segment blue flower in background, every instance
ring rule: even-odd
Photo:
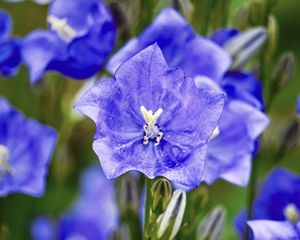
[[[12,29],[12,22],[10,17],[8,13],[1,9],[0,10],[0,75],[9,77],[17,74],[19,66],[21,62],[21,43],[20,39],[10,37]]]
[[[107,66],[113,74],[120,65],[138,52],[150,45],[156,42],[158,44],[162,51],[166,60],[170,67],[179,67],[183,69],[187,76],[203,75],[212,78],[214,81],[220,79],[230,66],[231,61],[229,55],[218,46],[208,39],[198,36],[186,20],[171,8],[166,8],[158,15],[151,25],[142,32],[140,36],[131,40],[118,52],[112,57]]]
[[[294,225],[287,221],[283,222],[263,220],[256,220],[254,221],[248,221],[248,225],[252,231],[252,239],[255,240],[299,240],[300,238],[300,223]]]
[[[50,3],[48,16],[49,30],[37,30],[27,35],[24,39],[23,57],[30,70],[30,78],[32,83],[36,83],[43,75],[47,71],[57,71],[64,75],[68,76],[75,79],[85,79],[94,75],[99,72],[104,64],[107,57],[113,48],[115,39],[115,27],[111,16],[104,2],[97,0],[78,0],[74,1],[56,0]]]
[[[300,210],[300,177],[284,169],[276,168],[269,174],[262,186],[259,194],[256,198],[254,203],[253,212],[253,218],[250,220],[265,220],[278,221],[273,224],[272,222],[266,224],[266,229],[268,229],[265,234],[269,234],[269,230],[271,231],[274,225],[274,233],[279,222],[286,222],[282,225],[282,229],[289,221],[292,228],[292,222],[299,225],[300,217],[299,208]],[[246,217],[246,212],[242,211],[238,216],[236,220],[236,227],[240,236],[244,236],[243,235],[245,231]],[[254,231],[260,231],[256,223],[250,223],[250,225]]]
[[[131,40],[118,52],[112,57],[108,64],[108,68],[112,73],[119,67],[121,63],[151,44],[155,42],[159,45],[168,64],[173,67],[179,67],[183,69],[187,76],[195,77],[198,88],[212,88],[218,91],[225,91],[228,96],[219,125],[214,134],[215,138],[210,141],[208,149],[208,154],[204,172],[203,181],[212,184],[216,179],[221,178],[238,185],[244,186],[248,183],[251,167],[251,162],[254,152],[257,138],[264,130],[269,122],[267,116],[260,111],[263,109],[261,85],[258,80],[252,75],[248,73],[239,71],[229,71],[231,60],[229,54],[217,44],[222,45],[230,39],[238,34],[238,31],[234,29],[223,30],[210,39],[198,36],[184,18],[171,8],[167,8],[162,11],[148,28],[137,37]]]
[[[183,70],[177,69],[171,70],[167,64],[158,45],[154,44],[139,53],[121,65],[115,73],[115,77],[101,81],[87,92],[75,105],[77,109],[91,118],[96,124],[97,129],[94,139],[93,147],[101,162],[105,174],[109,179],[114,178],[130,170],[140,171],[150,178],[158,176],[163,176],[176,183],[189,187],[197,187],[200,182],[205,160],[208,139],[217,125],[223,107],[224,93],[217,93],[212,90],[201,90],[196,88],[194,80],[184,76]]]
[[[113,230],[117,227],[118,221],[118,215],[113,182],[106,180],[99,167],[89,167],[83,174],[81,181],[80,194],[78,198],[71,209],[67,212],[55,223],[50,218],[44,217],[39,217],[32,223],[31,230],[31,234],[34,240],[78,239],[99,240],[104,240],[108,239]]]
[[[0,98],[0,196],[5,196],[11,193],[22,193],[34,196],[42,196],[45,190],[45,186],[46,176],[48,172],[48,166],[56,143],[57,135],[56,131],[53,129],[43,125],[34,120],[25,118],[23,114],[13,109],[5,99]]]
[[[31,235],[33,240],[56,240],[56,223],[51,219],[47,216],[41,216],[34,220],[32,224],[31,225]]]

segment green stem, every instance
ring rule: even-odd
[[[259,161],[260,161],[259,155],[258,155],[253,159],[252,163],[252,167],[251,174],[248,187],[247,202],[247,219],[251,219],[252,218],[253,206],[254,199],[256,195],[256,180],[258,176],[259,165]],[[249,238],[250,230],[247,226],[244,238],[246,240],[250,239]]]
[[[149,225],[150,219],[151,204],[152,200],[151,187],[152,189],[153,182],[152,180],[145,177],[146,189],[146,200],[145,205],[144,222],[144,230],[143,239],[149,239],[148,232]]]
[[[207,35],[209,29],[209,25],[211,17],[211,13],[213,9],[214,1],[210,0],[206,0],[208,1],[205,1],[206,5],[205,7],[206,11],[204,13],[204,17],[203,22],[200,29],[200,34],[204,36]]]
[[[250,179],[248,187],[247,202],[247,219],[252,219],[253,213],[253,204],[256,194],[256,180],[258,177],[259,169],[260,155],[258,155],[253,159],[252,166],[252,167]],[[266,105],[267,106],[269,106],[269,102],[270,98],[269,94],[269,84],[268,79],[266,76],[266,67],[265,48],[261,51],[260,60],[260,78],[263,84],[263,89],[265,93]],[[269,13],[271,12],[272,2],[271,0],[266,0],[265,3],[264,14],[262,22],[263,25],[266,26],[268,25],[268,21]],[[250,231],[247,227],[244,237],[245,240],[248,240],[250,235]]]

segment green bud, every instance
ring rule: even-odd
[[[2,240],[6,240],[10,239],[10,231],[7,225],[0,225],[0,239]]]
[[[222,207],[217,207],[208,213],[199,225],[197,229],[196,238],[198,240],[219,240],[221,236],[221,233],[223,229],[225,216],[225,209]]]
[[[268,30],[267,48],[267,53],[269,58],[271,58],[276,50],[277,49],[278,39],[278,24],[276,19],[273,15],[269,15],[268,21],[267,32]]]
[[[300,125],[298,120],[297,119],[293,121],[286,126],[282,133],[282,135],[280,139],[280,145],[282,150],[285,153],[290,150],[294,148],[297,144],[299,140],[300,134]]]
[[[244,6],[238,10],[238,11],[235,17],[235,24],[239,30],[244,30],[250,26],[249,19],[249,8]]]
[[[285,86],[293,75],[295,71],[296,63],[294,53],[290,52],[287,52],[282,54],[273,71],[272,76],[272,82],[278,86],[278,87],[282,87]]]
[[[249,6],[249,22],[251,26],[257,26],[262,24],[264,12],[264,8],[262,4],[263,3],[257,2],[252,2]]]
[[[190,0],[172,0],[173,3],[172,4],[174,8],[185,16],[188,21],[189,21],[193,18],[192,17],[194,11],[194,7]]]
[[[161,178],[162,179],[158,179],[153,185],[151,191],[153,199],[152,207],[153,211],[161,213],[162,212],[166,209],[168,203],[169,203],[172,193],[172,188],[171,184],[167,179]]]
[[[129,230],[127,226],[126,225],[122,225],[115,230],[113,232],[111,235],[110,240],[130,240],[131,238]]]
[[[157,219],[158,225],[157,238],[160,239],[164,238],[165,239],[173,239],[177,234],[181,226],[185,210],[186,204],[186,192],[182,190],[176,190],[173,194],[173,195],[166,209],[166,211]]]
[[[119,200],[120,198],[120,208],[122,212],[126,212],[127,210],[131,210],[134,212],[138,213],[139,209],[139,204],[140,198],[138,182],[135,176],[134,176],[127,174],[126,176],[125,174],[121,181],[121,186]]]

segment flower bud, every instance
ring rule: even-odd
[[[235,26],[237,26],[237,28],[243,30],[249,27],[249,8],[243,6],[243,7],[239,9],[235,17]]]
[[[249,6],[249,22],[251,26],[257,26],[261,24],[262,24],[263,18],[264,12],[263,14],[264,9],[262,3],[258,2],[252,2]]]
[[[297,144],[299,140],[300,136],[300,124],[298,120],[294,120],[286,126],[281,135],[279,142],[280,147],[278,152],[277,155],[278,160],[281,160],[282,156],[283,158],[287,152],[288,151],[294,148]]]
[[[267,24],[268,37],[266,46],[267,48],[266,52],[267,56],[269,59],[273,57],[273,55],[277,49],[278,39],[278,24],[277,20],[274,15],[272,15],[270,14],[268,18],[268,26]]]
[[[138,183],[136,177],[128,174],[124,176],[121,183],[120,196],[120,207],[122,211],[132,210],[132,211],[137,213],[139,210],[139,202],[140,200]]]
[[[221,233],[223,229],[225,216],[225,209],[222,207],[216,207],[216,208],[206,215],[206,216],[200,224],[197,229],[196,238],[198,240],[216,240],[220,239]]]
[[[287,52],[282,54],[273,71],[272,76],[272,81],[276,86],[276,84],[280,87],[282,87],[286,85],[291,77],[292,77],[295,71],[295,58],[294,53],[290,52]]]
[[[153,211],[161,213],[162,212],[166,209],[168,203],[169,203],[172,193],[172,188],[171,184],[167,179],[161,178],[162,179],[158,179],[153,185],[151,190],[153,198],[153,200],[152,207]]]
[[[224,46],[224,49],[232,56],[233,60],[232,68],[236,68],[242,65],[249,59],[261,48],[265,41],[267,36],[267,32],[265,28],[263,27],[256,27],[245,31],[228,41]]]
[[[179,230],[182,222],[185,210],[186,204],[186,192],[182,190],[176,190],[173,194],[173,195],[167,207],[165,212],[158,218],[158,227],[157,238],[160,239],[163,237],[168,239],[172,239],[175,237]]]
[[[127,226],[126,225],[122,225],[115,230],[113,232],[111,235],[110,240],[130,240],[131,238],[129,230]]]
[[[194,9],[193,5],[190,0],[172,0],[173,4],[172,4],[174,8],[180,12],[185,16],[187,20],[191,20],[193,13]]]

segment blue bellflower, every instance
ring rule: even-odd
[[[87,92],[75,105],[78,110],[91,118],[96,124],[97,129],[94,139],[93,147],[100,160],[106,176],[111,179],[131,170],[140,171],[150,178],[158,176],[163,176],[174,182],[187,187],[197,187],[200,182],[205,160],[208,139],[217,125],[223,107],[224,93],[217,93],[212,90],[201,90],[196,87],[193,79],[185,76],[181,69],[170,69],[166,62],[158,45],[154,44],[145,49],[121,65],[116,72],[114,77],[101,81]]]
[[[238,33],[234,28],[213,38],[214,42],[212,40],[197,35],[187,21],[174,10],[171,8],[165,8],[157,17],[148,28],[147,28],[137,37],[131,40],[112,57],[108,64],[108,68],[112,73],[119,67],[121,63],[131,57],[139,51],[144,48],[155,42],[159,45],[168,64],[172,67],[179,67],[183,69],[187,76],[195,77],[199,81],[197,84],[199,88],[212,88],[219,91],[225,91],[228,96],[220,122],[219,128],[215,130],[214,138],[209,143],[207,160],[205,166],[203,179],[206,183],[211,184],[218,178],[222,178],[228,181],[241,186],[245,186],[248,181],[250,173],[252,156],[254,152],[257,138],[264,130],[268,123],[268,118],[261,111],[263,108],[261,87],[259,81],[252,75],[245,72],[233,72],[229,71],[231,60],[229,54],[220,46]]]
[[[5,76],[7,77],[16,75],[18,71],[19,66],[21,62],[21,40],[17,38],[12,38],[10,37],[12,29],[12,22],[10,17],[8,13],[1,9],[0,10],[0,76]]]
[[[49,30],[37,30],[27,35],[24,40],[23,57],[30,70],[30,78],[32,83],[36,83],[43,75],[48,70],[58,71],[62,74],[75,79],[85,79],[91,77],[100,71],[108,55],[111,51],[114,45],[115,37],[115,27],[112,18],[103,0],[76,0],[72,1],[56,0],[50,3],[48,16]]]
[[[5,196],[11,193],[22,193],[34,196],[42,196],[45,190],[45,182],[49,163],[56,143],[57,135],[56,131],[31,119],[27,119],[19,112],[12,108],[7,101],[0,97],[0,196]]]
[[[117,227],[118,219],[118,215],[113,182],[106,180],[99,167],[89,167],[83,174],[81,181],[80,194],[73,207],[60,218],[56,223],[48,217],[39,217],[32,223],[31,230],[31,235],[34,240],[52,240],[77,239],[100,240],[104,240],[108,239],[112,232]]]
[[[275,237],[278,232],[278,227],[282,222],[282,228],[283,232],[280,234],[284,234],[285,229],[292,229],[299,224],[300,220],[300,177],[282,168],[276,168],[268,175],[260,190],[259,194],[254,201],[253,216],[249,224],[255,235],[259,235],[265,225],[265,236],[269,236],[272,232],[274,233],[273,238],[255,238],[258,239],[288,239],[286,238],[277,238]],[[236,220],[236,227],[241,237],[245,233],[246,216],[246,212],[242,211],[238,216]],[[300,239],[300,235],[298,235],[296,239]],[[259,222],[263,223],[259,226]],[[299,227],[295,228],[300,230]],[[275,220],[275,223],[271,222]],[[293,233],[297,235],[297,232]]]

